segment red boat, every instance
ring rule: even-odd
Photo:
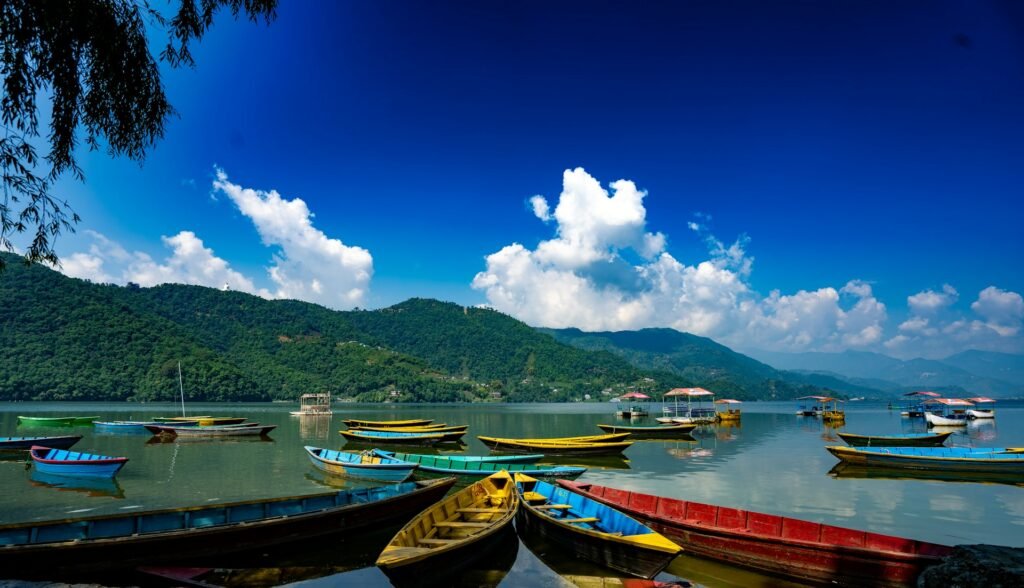
[[[850,586],[912,586],[925,568],[939,563],[953,549],[948,546],[772,515],[639,493],[581,482],[557,480],[563,487],[619,509],[680,543],[688,553],[802,581]]]

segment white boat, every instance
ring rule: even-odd
[[[689,424],[713,424],[717,421],[717,417],[713,402],[707,407],[703,406],[704,400],[713,401],[714,393],[701,388],[677,388],[665,393],[664,398],[672,397],[675,405],[668,411],[663,409],[664,416],[655,420],[662,423]],[[678,402],[679,397],[687,398],[685,407],[679,407]]]
[[[312,394],[305,394],[300,397],[300,410],[290,412],[290,415],[297,416],[332,416],[331,401],[330,393],[314,393]]]
[[[995,415],[992,408],[975,407],[975,408],[965,410],[968,418],[975,419],[994,419]],[[976,405],[994,403],[996,400],[986,397],[975,397],[967,399]]]
[[[928,409],[923,413],[928,426],[966,426],[968,418],[966,411],[967,407],[974,407],[973,403],[966,400],[960,399],[935,398],[926,401],[925,404]]]

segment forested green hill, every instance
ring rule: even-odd
[[[194,286],[170,285],[148,288],[101,285],[69,278],[42,266],[26,267],[13,255],[0,279],[0,399],[101,400],[170,400],[177,397],[177,363],[182,363],[187,397],[196,400],[249,400],[294,399],[303,392],[329,390],[340,396],[369,400],[455,401],[500,398],[511,400],[565,400],[606,390],[615,394],[642,385],[658,390],[689,383],[678,375],[640,370],[612,354],[575,349],[500,313],[428,300],[412,300],[383,310],[339,312],[299,301],[270,301],[245,294]]]

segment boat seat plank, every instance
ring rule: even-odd
[[[536,501],[547,500],[547,496],[537,492],[532,491],[528,491],[523,493],[523,498],[528,501]]]
[[[485,522],[473,522],[451,521],[444,521],[442,522],[438,522],[433,525],[436,527],[465,528],[484,528],[489,526],[493,523]]]
[[[560,510],[567,509],[571,509],[573,506],[566,504],[549,504],[545,505],[538,505],[534,508],[541,509],[556,509]]]
[[[455,511],[461,513],[479,514],[496,513],[504,512],[507,509],[499,508],[460,508]]]
[[[461,541],[461,539],[429,539],[425,538],[417,541],[418,544],[431,546],[430,545],[438,546],[445,545]]]

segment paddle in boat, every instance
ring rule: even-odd
[[[586,467],[556,465],[541,465],[529,463],[515,463],[459,459],[458,456],[436,455],[426,455],[391,452],[375,449],[374,453],[380,456],[410,462],[419,466],[417,472],[428,472],[435,474],[482,478],[503,470],[511,473],[522,473],[534,477],[552,477],[575,478],[586,472]]]
[[[369,426],[384,427],[420,427],[428,425],[434,421],[431,419],[419,419],[397,420],[376,421],[372,420],[348,419],[342,422],[349,427]]]
[[[331,406],[331,396],[329,392],[319,393],[304,394],[300,396],[300,406],[298,411],[293,411],[288,414],[294,416],[329,416],[333,414]]]
[[[733,399],[720,399],[714,401],[716,412],[716,418],[718,422],[730,423],[734,423],[741,420],[741,410],[740,406],[743,402]]]
[[[68,449],[81,439],[82,435],[75,435],[71,436],[29,437],[0,437],[0,451],[25,451],[30,450],[33,446],[37,446],[60,449]]]
[[[702,388],[676,388],[664,393],[664,399],[673,398],[673,406],[669,407],[666,400],[662,410],[663,416],[656,419],[658,422],[665,423],[690,424],[713,424],[717,418],[715,412],[714,405],[704,406],[705,401],[713,401],[714,393]],[[685,406],[680,407],[678,398],[686,398]]]
[[[246,436],[265,436],[277,426],[275,425],[261,425],[257,423],[245,423],[247,424],[202,427],[196,426],[161,425],[146,425],[145,428],[153,434],[169,437],[223,437]]]
[[[966,399],[976,405],[975,408],[967,409],[966,413],[970,419],[994,419],[995,416],[993,408],[976,406],[982,404],[993,404],[996,402],[994,399],[986,397],[974,397]]]
[[[186,561],[211,554],[258,553],[268,547],[309,540],[314,541],[343,536],[356,536],[392,523],[401,523],[441,499],[457,481],[455,477],[442,479],[278,498],[74,518],[42,522],[0,524],[0,570],[17,570],[18,577],[52,577],[56,571],[76,579],[84,572],[125,569],[165,562]]]
[[[928,426],[966,426],[968,418],[966,411],[967,407],[974,407],[973,403],[963,399],[945,398],[932,398],[924,402],[926,409],[924,416]]]
[[[486,556],[489,549],[497,543],[503,532],[509,531],[518,508],[518,498],[511,475],[501,470],[450,496],[419,514],[396,534],[377,559],[376,565],[398,585],[410,585],[436,583],[439,575],[452,573],[476,559]]]
[[[517,473],[514,478],[521,502],[516,525],[521,532],[534,533],[582,559],[635,576],[651,579],[665,568],[681,551],[680,546],[633,518],[611,507],[564,488]]]
[[[858,465],[931,470],[989,473],[1011,472],[1024,473],[1024,447],[1008,448],[926,447],[864,447],[826,446],[827,450],[844,462]]]
[[[680,543],[688,553],[802,581],[870,586],[906,586],[915,584],[917,576],[927,567],[939,563],[952,549],[947,546],[767,514],[639,493],[581,482],[559,481],[560,486],[590,499],[618,509],[648,524]]]
[[[645,438],[649,439],[654,438],[674,438],[688,435],[698,426],[695,424],[673,424],[649,426],[630,426],[599,424],[597,426],[604,431],[611,434],[622,433],[629,433],[631,438]]]
[[[932,433],[915,433],[891,435],[862,435],[843,432],[838,432],[838,436],[851,446],[870,446],[881,447],[914,446],[920,447],[933,446],[942,446],[952,432]]]
[[[418,464],[405,461],[389,456],[375,454],[371,452],[362,452],[358,453],[337,451],[308,446],[304,448],[314,466],[327,473],[347,478],[398,483],[403,482],[412,476]]]
[[[125,457],[115,457],[75,452],[71,452],[65,449],[57,449],[40,446],[33,446],[30,450],[30,455],[37,471],[44,473],[65,476],[75,476],[105,478],[113,477],[129,460]]]
[[[18,424],[28,426],[68,426],[87,425],[100,418],[99,416],[91,416],[49,417],[17,416]]]
[[[343,430],[338,432],[348,441],[356,443],[369,444],[424,445],[428,446],[447,441],[444,433],[420,433],[393,431],[384,432],[352,430]],[[460,432],[455,440],[462,436]]]

